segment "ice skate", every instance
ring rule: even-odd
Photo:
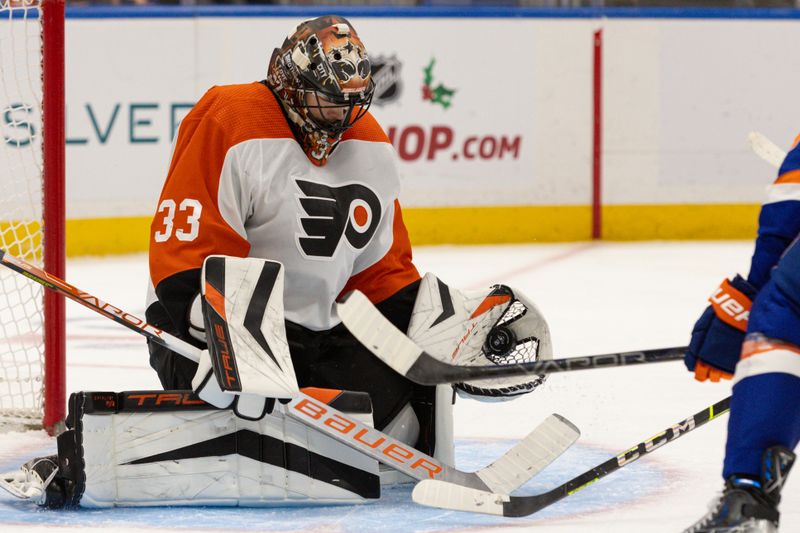
[[[60,491],[48,489],[58,472],[57,456],[50,456],[33,459],[23,464],[18,470],[0,475],[0,487],[17,498],[34,500],[38,505],[47,506],[53,505],[58,498]]]
[[[733,476],[727,480],[723,492],[711,503],[708,513],[683,533],[778,533],[780,492],[795,457],[794,453],[782,447],[776,446],[766,450],[764,454],[761,479],[757,480]]]

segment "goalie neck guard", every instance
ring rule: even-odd
[[[342,17],[329,15],[302,22],[286,39],[281,47],[274,50],[269,64],[267,84],[277,95],[307,156],[315,165],[322,166],[341,138],[342,134],[367,113],[375,88],[371,73],[371,66],[364,46],[350,23]]]

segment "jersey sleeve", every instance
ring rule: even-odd
[[[412,252],[407,230],[403,221],[400,203],[395,199],[394,203],[392,229],[392,243],[387,253],[378,261],[364,270],[350,277],[344,288],[340,294],[339,298],[351,291],[357,289],[364,293],[373,303],[378,303],[387,299],[405,287],[419,280],[420,276],[412,260]]]
[[[205,257],[215,254],[243,257],[248,254],[250,246],[244,235],[244,217],[247,211],[240,206],[243,198],[235,158],[229,155],[230,139],[212,112],[214,96],[212,88],[181,123],[166,180],[150,230],[149,263],[151,279],[159,302],[164,307],[179,333],[185,333],[188,326],[188,310],[200,287],[200,271]],[[224,196],[224,216],[220,207]]]
[[[768,187],[767,198],[760,211],[758,233],[748,281],[759,289],[765,285],[770,278],[771,271],[787,248],[800,233],[800,148],[798,135],[793,147],[788,153],[781,166],[776,181]]]

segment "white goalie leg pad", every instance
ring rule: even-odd
[[[230,409],[216,409],[200,401],[192,394],[182,391],[113,393],[78,393],[83,396],[70,404],[84,403],[83,415],[71,416],[84,465],[85,483],[79,505],[88,507],[175,505],[250,506],[336,504],[360,503],[379,497],[378,465],[376,461],[284,415],[282,404],[276,402],[274,411],[257,421],[241,419]],[[348,404],[346,391],[336,407],[371,425],[372,417],[368,399],[358,398]],[[99,403],[98,398],[105,398],[106,404]],[[116,405],[108,408],[112,398]]]
[[[396,439],[405,444],[412,446],[416,445],[420,432],[420,427],[418,418],[412,406],[408,402],[395,417],[382,431],[386,434]],[[381,463],[379,466],[381,485],[391,485],[415,482],[416,480],[392,467]]]
[[[210,256],[205,260],[202,272],[202,306],[206,338],[214,375],[221,390],[233,394],[249,394],[256,397],[277,398],[293,398],[297,396],[298,387],[291,359],[285,330],[283,297],[284,275],[282,265],[278,262],[252,258],[238,258],[222,256]],[[263,402],[243,398],[235,408],[243,417],[258,418],[262,413]],[[195,375],[195,382],[203,382],[206,377]]]
[[[431,355],[450,364],[468,366],[499,365],[533,361],[552,358],[552,344],[548,325],[538,308],[520,292],[503,285],[496,285],[485,291],[466,293],[448,286],[429,272],[422,279],[408,330],[408,336]],[[456,389],[478,399],[507,399],[533,390],[544,381],[544,376],[524,376],[457,384]]]
[[[453,429],[453,389],[450,384],[436,386],[434,413],[434,449],[432,456],[448,466],[455,467]],[[420,435],[420,423],[414,410],[410,403],[405,405],[394,419],[383,429],[384,433],[406,444],[413,446],[417,443]],[[416,482],[417,480],[382,463],[380,469],[381,485],[389,485]]]
[[[384,433],[406,444],[413,446],[417,441],[420,431],[420,427],[418,419],[410,403],[406,404],[397,415],[383,430]]]
[[[446,464],[451,466],[455,466],[455,459],[453,423],[453,405],[454,399],[452,386],[448,384],[436,385],[435,408],[435,440],[434,457]]]

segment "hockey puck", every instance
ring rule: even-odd
[[[488,333],[484,346],[484,351],[490,359],[494,357],[501,358],[509,354],[516,346],[516,336],[512,330],[504,326],[496,326]]]

